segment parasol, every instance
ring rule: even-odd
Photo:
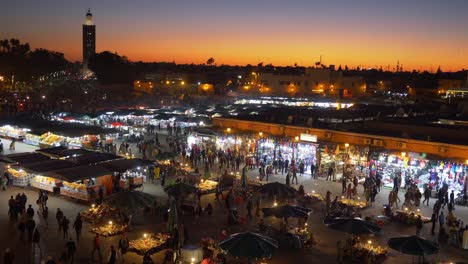
[[[293,196],[297,194],[297,192],[294,188],[278,182],[272,182],[261,186],[260,191],[262,193],[267,194],[270,196],[284,197],[288,197]]]
[[[278,244],[276,240],[274,240],[269,237],[259,234],[251,232],[245,232],[232,235],[225,240],[219,243],[219,247],[225,251],[229,255],[236,257],[258,258],[271,257],[275,248],[278,248]]]
[[[164,188],[164,192],[165,191],[171,196],[177,199],[178,199],[185,195],[191,194],[196,192],[197,188],[191,185],[184,183],[180,182],[168,186]]]
[[[348,233],[348,234],[357,235],[382,234],[382,228],[372,223],[365,221],[360,218],[334,218],[326,221],[325,220],[325,224],[329,227],[336,230]]]
[[[308,216],[312,210],[307,208],[297,206],[289,205],[284,205],[282,206],[270,208],[262,208],[263,213],[265,217],[274,216],[278,218],[290,218],[288,217],[297,218],[304,218]]]
[[[156,199],[157,198],[147,193],[142,192],[138,191],[128,191],[126,192],[119,192],[112,195],[105,199],[104,203],[105,203],[113,207],[118,208],[128,213],[137,211],[144,208],[151,207]]]
[[[388,246],[393,249],[402,253],[410,255],[421,256],[436,254],[439,250],[439,245],[429,240],[414,235],[410,236],[390,238],[388,242]]]

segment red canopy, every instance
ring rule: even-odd
[[[114,122],[110,124],[112,125],[110,126],[117,127],[121,126],[123,125],[119,122]]]

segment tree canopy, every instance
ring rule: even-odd
[[[30,82],[41,76],[51,73],[65,70],[69,62],[67,61],[62,53],[51,51],[44,49],[39,49],[31,50],[29,43],[22,43],[17,39],[5,39],[0,41],[0,75],[13,76],[17,81]]]

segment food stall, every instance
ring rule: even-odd
[[[370,206],[366,201],[362,200],[359,198],[356,200],[350,199],[346,199],[342,198],[341,200],[338,200],[338,203],[344,206],[353,208],[354,209],[362,209],[366,208]]]
[[[214,193],[216,188],[218,184],[218,182],[212,180],[206,179],[207,180],[201,179],[200,182],[197,187],[199,188],[202,194],[205,194]]]
[[[102,204],[98,205],[92,204],[89,209],[81,213],[81,215],[85,221],[93,224],[102,225],[108,224],[110,220],[114,224],[128,224],[129,219],[120,209],[110,206],[107,204]]]
[[[56,188],[59,188],[60,184],[60,180],[59,180],[45,176],[35,176],[30,182],[31,186],[36,188],[50,192],[54,192],[55,187]]]
[[[425,225],[426,222],[427,223],[431,222],[431,219],[422,215],[420,209],[415,210],[417,211],[410,210],[406,207],[402,210],[397,210],[393,218],[392,218],[394,221],[408,225],[415,225],[419,215],[420,217],[421,215],[421,219]]]
[[[152,254],[157,252],[167,247],[169,242],[170,236],[166,234],[158,233],[150,234],[152,233],[144,233],[141,238],[129,241],[129,251],[134,252],[140,255],[148,254]]]
[[[28,186],[33,176],[22,169],[13,168],[9,166],[7,166],[7,172],[13,177],[9,178],[12,179],[12,185],[15,186],[24,187]]]
[[[15,126],[7,125],[5,125],[0,127],[0,137],[10,138],[19,139],[24,139],[26,135],[27,132],[31,130],[23,128],[22,128]]]
[[[112,160],[101,163],[102,166],[111,171],[113,171],[115,176],[120,176],[119,183],[118,182],[119,188],[126,190],[134,188],[141,187],[146,180],[149,172],[149,168],[148,167],[153,165],[153,163],[149,161],[136,158],[132,159],[122,159]]]
[[[367,243],[359,242],[353,245],[347,244],[344,250],[344,258],[349,259],[351,263],[383,263],[386,259],[388,251],[380,246],[374,246],[371,240],[368,240]]]
[[[112,177],[112,173],[103,167],[98,165],[88,165],[84,166],[80,166],[62,169],[49,172],[47,177],[41,176],[36,176],[31,182],[31,186],[41,189],[58,192],[62,195],[79,200],[87,201],[91,201],[99,197],[99,190],[102,189],[104,195],[108,195],[112,193],[113,189]]]

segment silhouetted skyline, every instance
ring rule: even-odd
[[[292,65],[296,63],[303,66],[314,65],[321,55],[325,64],[373,67],[394,68],[398,59],[406,71],[412,69],[435,70],[440,65],[443,70],[457,70],[468,67],[468,36],[465,29],[468,24],[468,1],[460,0],[404,0],[390,1],[360,0],[353,1],[345,0],[311,1],[305,0],[278,1],[244,0],[235,1],[203,0],[198,1],[184,0],[165,1],[143,0],[136,1],[110,0],[92,1],[20,0],[5,2],[0,10],[0,37],[5,38],[18,38],[35,48],[40,47],[63,52],[68,59],[81,61],[81,28],[87,8],[91,8],[97,28],[97,51],[111,50],[127,56],[132,60],[155,61],[174,61],[178,63],[204,63],[210,57],[214,57],[217,64],[255,64],[262,62],[277,65]]]

